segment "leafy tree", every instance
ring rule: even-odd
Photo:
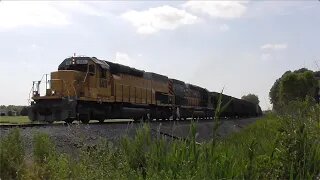
[[[279,93],[281,78],[280,78],[275,81],[277,82],[275,82],[270,90],[269,95],[271,103],[272,104],[273,104],[274,109],[278,109],[276,108],[280,105],[279,102]]]
[[[309,71],[311,71],[306,68],[300,68],[302,69],[295,70],[294,73],[303,73]]]
[[[20,115],[23,116],[27,116],[28,114],[28,108],[27,107],[23,107],[21,111],[20,110]]]
[[[316,92],[318,85],[316,78],[319,74],[319,72],[314,72],[309,70],[305,68],[300,69],[292,72],[288,71],[283,74],[281,78],[277,79],[270,90],[269,94],[271,103],[273,104],[273,108],[274,110],[278,110],[282,105],[286,105],[287,104],[291,101],[298,100],[304,100],[307,96],[311,97],[315,97]]]
[[[249,95],[245,95],[241,97],[241,99],[251,102],[258,105],[260,101],[259,100],[258,96],[254,94],[247,94]]]
[[[312,71],[305,71],[302,73],[292,73],[285,75],[282,79],[280,86],[280,101],[281,101],[285,104],[286,104],[291,101],[296,100],[302,100],[306,98],[308,96],[313,97],[315,93],[314,92],[317,85],[317,82]]]
[[[7,115],[9,116],[13,116],[13,112],[10,110],[9,110]]]
[[[2,110],[6,112],[12,111],[9,113],[12,114],[13,114],[14,111],[16,114],[16,115],[20,115],[20,112],[23,111],[21,110],[27,106],[8,105],[9,106],[1,105],[0,108]]]

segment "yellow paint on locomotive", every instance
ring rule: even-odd
[[[47,94],[47,96],[50,95],[55,95],[61,97],[70,97],[77,96],[79,93],[79,85],[78,85],[81,80],[82,75],[81,74],[80,72],[71,70],[63,70],[61,71],[52,72],[51,74],[51,93],[53,93],[54,94]],[[50,91],[48,91],[49,93],[50,93]]]
[[[123,74],[111,74],[109,70],[105,71],[97,64],[92,61],[88,61],[88,71],[84,72],[72,70],[59,70],[51,73],[51,81],[50,89],[47,89],[45,96],[34,96],[33,99],[50,99],[66,97],[77,97],[78,100],[104,102],[117,102],[137,104],[161,105],[160,101],[156,102],[155,92],[159,92],[164,94],[169,95],[168,88],[168,83],[145,79],[146,78]],[[91,71],[89,71],[89,66],[92,66]]]
[[[156,102],[155,93],[156,91],[161,93],[168,94],[168,84],[146,79],[142,77],[138,77],[130,75],[124,74],[121,74],[117,75],[113,75],[113,85],[114,87],[112,91],[112,95],[114,96],[115,100],[115,102],[120,102],[136,104],[160,104],[160,102]]]

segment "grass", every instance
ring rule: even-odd
[[[1,168],[0,179],[16,178],[21,179],[316,179],[320,172],[320,125],[319,118],[320,106],[311,104],[307,102],[294,102],[280,114],[270,114],[239,132],[224,139],[217,139],[200,144],[195,141],[196,131],[194,122],[190,127],[190,134],[188,140],[175,140],[160,137],[156,139],[151,137],[150,129],[146,123],[138,130],[135,137],[124,137],[117,145],[104,141],[94,147],[84,146],[77,160],[71,158],[65,154],[59,154],[50,138],[45,134],[35,134],[33,144],[33,162],[27,165],[23,159],[24,155],[23,142],[17,130],[12,131],[8,136],[3,138],[0,143],[0,156]]]
[[[20,124],[31,123],[31,122],[27,116],[0,116],[0,124]]]

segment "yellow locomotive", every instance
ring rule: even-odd
[[[166,76],[150,72],[147,72],[119,64],[98,59],[94,57],[68,57],[59,66],[57,71],[51,73],[51,78],[49,81],[50,88],[46,86],[46,94],[42,97],[39,92],[39,82],[33,83],[33,93],[31,107],[29,111],[29,118],[33,121],[44,121],[48,122],[59,121],[65,121],[69,123],[75,120],[80,120],[84,123],[88,123],[92,118],[101,122],[107,119],[119,118],[142,119],[183,119],[191,117],[208,118],[212,117],[214,113],[214,101],[213,94],[203,88],[182,82],[174,79],[170,79]],[[258,112],[255,111],[250,114],[253,115]]]

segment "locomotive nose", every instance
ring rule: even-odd
[[[51,75],[51,95],[63,97],[77,97],[79,93],[79,80],[81,76],[81,72],[70,70],[59,70],[61,71],[52,72]]]

